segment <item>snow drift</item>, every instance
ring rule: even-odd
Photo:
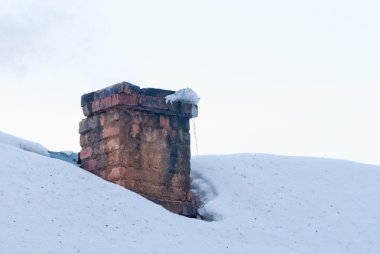
[[[192,219],[173,214],[134,193],[99,178],[71,164],[23,150],[0,142],[0,253],[14,254],[25,253],[240,253],[335,253],[380,253],[380,203],[380,167],[345,161],[312,158],[276,156],[260,154],[242,154],[222,156],[199,156],[192,159],[193,188],[202,198],[206,205],[199,211],[206,216],[213,217],[216,221],[208,222]]]
[[[173,94],[171,94],[165,97],[166,101],[166,103],[172,103],[177,101],[180,102],[188,103],[198,105],[200,99],[196,92],[194,91],[190,88],[185,88],[177,91]]]
[[[45,156],[50,157],[48,150],[41,145],[37,143],[26,140],[0,131],[0,143],[9,145],[20,148],[26,151],[32,152]]]

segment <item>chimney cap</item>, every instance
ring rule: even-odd
[[[93,102],[94,100],[98,100],[114,94],[125,94],[129,95],[134,94],[147,96],[158,97],[162,98],[168,95],[176,93],[174,91],[161,89],[151,88],[146,88],[140,89],[140,87],[128,82],[124,81],[119,83],[118,83],[99,90],[82,95],[81,100],[81,105],[82,107],[89,103]]]
[[[93,102],[94,100],[98,100],[111,95],[116,94],[123,94],[121,93],[128,94],[138,94],[140,90],[140,87],[130,83],[124,81],[122,82],[121,82],[93,92],[87,93],[81,96],[81,105],[82,107],[89,103]]]

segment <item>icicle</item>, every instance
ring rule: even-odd
[[[196,152],[197,156],[199,155],[198,150],[198,144],[196,131],[196,127],[195,118],[190,119],[192,120],[193,130],[193,134],[195,141]]]

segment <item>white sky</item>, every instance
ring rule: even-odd
[[[83,118],[80,106],[80,95],[122,81],[128,81],[143,87],[156,87],[175,90],[190,86],[200,95],[199,116],[196,120],[199,154],[254,152],[341,158],[380,165],[380,1],[327,0],[211,1],[122,1],[106,0],[80,1],[2,0],[0,12],[0,130],[39,142],[53,150],[79,150],[78,122]]]

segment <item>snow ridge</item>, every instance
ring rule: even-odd
[[[9,145],[20,148],[26,151],[31,152],[42,155],[47,157],[51,157],[47,149],[40,144],[17,137],[0,131],[0,143],[1,143]]]

